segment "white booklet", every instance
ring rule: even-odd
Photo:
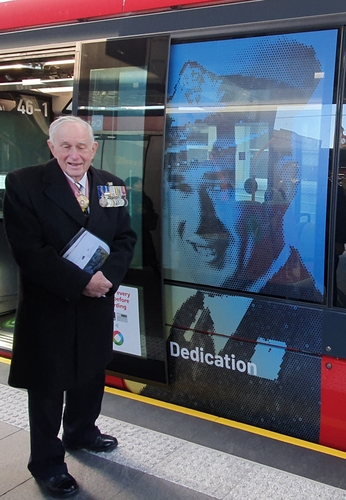
[[[110,247],[102,240],[85,229],[83,227],[63,249],[61,253],[62,257],[63,257],[77,265],[78,267],[91,274],[94,274],[99,269],[100,269],[110,253]]]

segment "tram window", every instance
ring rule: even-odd
[[[64,107],[72,97],[74,60],[74,47],[54,47],[54,49],[39,49],[22,53],[18,52],[0,57],[0,269],[1,273],[0,294],[0,314],[16,310],[17,304],[18,284],[17,267],[7,245],[2,220],[2,209],[5,190],[5,180],[8,172],[21,168],[25,168],[35,164],[46,163],[50,158],[50,153],[47,144],[49,125],[53,119],[54,114],[60,115]],[[6,348],[11,344],[7,341]]]
[[[249,292],[319,303],[324,302],[324,275],[327,180],[331,118],[330,112],[333,96],[336,44],[336,30],[242,39],[227,39],[198,42],[178,43],[171,48],[167,110],[165,163],[164,264],[165,279],[204,286]]]
[[[131,216],[132,225],[137,235],[137,243],[131,268],[138,270],[150,268],[157,271],[160,267],[160,240],[158,219],[161,208],[161,192],[158,188],[162,169],[165,83],[167,60],[167,41],[164,36],[150,39],[110,40],[104,42],[84,44],[82,50],[81,79],[79,91],[78,111],[82,116],[89,115],[99,146],[94,162],[95,167],[107,170],[125,180],[128,193],[128,209]]]
[[[53,113],[59,114],[66,104],[71,98],[72,92],[74,65],[74,49],[68,48],[55,48],[51,50],[37,50],[23,54],[19,53],[1,58],[0,65],[0,216],[2,212],[2,203],[5,187],[5,177],[9,171],[48,161],[51,156],[47,147],[48,129],[53,118]]]

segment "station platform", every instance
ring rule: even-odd
[[[204,500],[210,499],[231,500],[305,500],[319,498],[325,500],[346,500],[346,453],[215,417],[113,389],[107,387],[98,424],[102,432],[118,436],[119,447],[110,453],[94,454],[82,450],[66,456],[69,471],[76,479],[80,487],[80,492],[72,498],[79,500]],[[0,357],[0,500],[37,500],[51,498],[42,492],[26,468],[29,455],[29,433],[26,392],[7,386],[9,361]]]

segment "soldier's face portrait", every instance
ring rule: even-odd
[[[164,275],[168,280],[241,291],[270,293],[275,295],[296,297],[307,281],[313,282],[322,293],[324,287],[324,232],[326,217],[325,206],[329,152],[329,135],[330,118],[321,111],[333,98],[334,63],[325,50],[329,36],[335,43],[335,34],[317,32],[275,36],[182,43],[172,45],[169,72],[166,131],[164,199]],[[268,292],[263,291],[268,282],[276,283],[277,288]]]

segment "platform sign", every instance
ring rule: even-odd
[[[129,354],[137,355],[141,356],[140,330],[139,313],[138,291],[136,288],[121,285],[117,291],[114,298],[114,317],[113,340],[113,350]]]

